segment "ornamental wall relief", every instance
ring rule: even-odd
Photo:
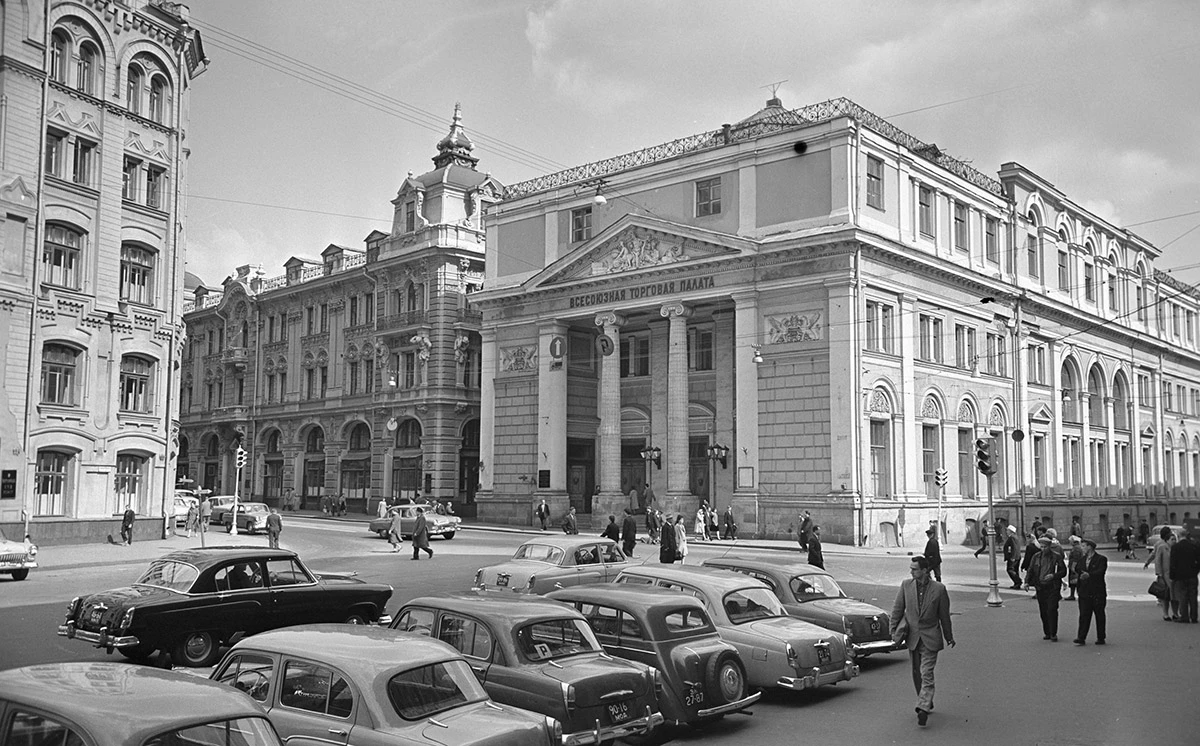
[[[655,238],[647,236],[629,235],[620,240],[607,254],[591,264],[591,275],[600,275],[628,271],[685,261],[690,258],[684,251],[682,245],[666,244]]]
[[[511,372],[534,370],[536,366],[537,352],[535,346],[519,346],[500,349],[501,365],[502,370]]]
[[[820,311],[809,314],[790,314],[766,317],[768,327],[767,332],[767,344],[781,344],[798,342],[817,341],[823,339],[824,330],[823,315]]]

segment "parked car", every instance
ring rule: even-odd
[[[385,606],[392,593],[392,586],[366,583],[343,574],[311,572],[293,551],[242,546],[199,548],[171,552],[154,561],[133,585],[75,598],[69,604],[64,624],[58,628],[58,634],[119,652],[130,660],[143,661],[157,650],[167,651],[176,665],[206,667],[217,661],[221,646],[233,643],[243,636],[295,624],[333,622],[388,624]]]
[[[564,746],[597,743],[648,732],[664,722],[658,706],[659,677],[655,669],[643,664],[613,658],[605,653],[583,616],[570,606],[543,598],[466,593],[419,597],[400,608],[392,625],[394,629],[433,636],[463,653],[490,696],[498,702],[527,709],[555,718],[562,723]]]
[[[695,596],[703,603],[722,638],[737,647],[747,668],[747,678],[752,686],[799,690],[847,681],[858,675],[858,666],[851,660],[846,636],[787,615],[779,601],[765,583],[741,574],[715,568],[648,564],[626,568],[615,581],[619,584],[639,584],[679,591]]]
[[[13,579],[18,581],[26,579],[30,570],[38,567],[37,561],[38,547],[26,536],[25,540],[20,542],[8,539],[0,529],[0,574],[9,574]]]
[[[224,520],[224,513],[230,509],[237,497],[230,495],[222,495],[218,496],[210,496],[209,500],[211,511],[209,523],[213,525],[222,525]]]
[[[262,705],[284,741],[300,740],[327,741],[332,733],[339,742],[367,746],[406,744],[439,744],[446,746],[560,746],[562,726],[553,718],[492,702],[465,659],[450,646],[427,637],[375,627],[351,627],[344,625],[306,625],[268,632],[237,642],[213,673],[211,679],[239,688]]]
[[[1156,548],[1157,544],[1162,541],[1160,535],[1162,528],[1167,528],[1175,535],[1177,539],[1182,539],[1186,534],[1184,526],[1171,524],[1160,524],[1153,527],[1146,545],[1148,549],[1152,551]]]
[[[399,512],[401,516],[402,537],[410,537],[415,526],[418,507],[423,508],[428,532],[431,537],[438,536],[448,540],[453,538],[461,526],[461,519],[457,516],[434,513],[434,507],[428,504],[406,503],[390,507],[385,518],[377,518],[370,521],[369,530],[382,538],[386,538],[389,532],[393,514]]]
[[[806,563],[796,562],[794,557],[782,558],[766,555],[750,557],[723,556],[704,560],[703,565],[742,573],[766,583],[782,604],[788,614],[833,631],[846,633],[854,656],[864,656],[899,649],[889,634],[889,613],[866,602],[849,598],[830,574]]]
[[[225,744],[241,746],[281,746],[281,742],[262,708],[243,692],[188,674],[117,662],[72,662],[29,666],[0,672],[0,744],[19,746],[178,746],[186,744]]]
[[[176,525],[185,525],[190,507],[194,505],[198,506],[199,500],[190,493],[184,492],[176,492],[173,499],[173,513]]]
[[[630,563],[613,540],[596,537],[574,536],[564,535],[557,537],[539,537],[523,543],[508,562],[482,568],[476,572],[473,588],[477,590],[542,594],[554,589],[592,582],[610,582]]]
[[[722,640],[699,600],[679,593],[664,593],[658,589],[637,585],[602,583],[576,586],[550,592],[547,597],[573,606],[583,614],[606,652],[617,657],[644,663],[657,669],[663,686],[658,700],[665,720],[676,724],[699,723],[719,719],[727,714],[744,710],[760,698],[760,693],[749,694],[744,665],[736,647]]]
[[[236,522],[239,531],[250,534],[266,530],[267,518],[270,514],[270,510],[265,503],[257,502],[238,502]],[[226,509],[223,514],[222,522],[228,532],[232,532],[234,513],[233,509]]]

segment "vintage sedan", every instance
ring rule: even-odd
[[[250,534],[266,530],[267,518],[270,514],[270,509],[265,503],[257,502],[238,502],[236,510],[237,515],[236,522],[239,532],[244,532]],[[228,533],[232,532],[232,527],[234,523],[234,511],[230,509],[224,512],[222,521]]]
[[[457,516],[436,513],[430,504],[405,503],[390,507],[385,517],[371,520],[369,524],[369,531],[385,539],[389,532],[393,515],[397,513],[401,515],[402,537],[411,537],[416,521],[418,507],[424,509],[428,533],[432,537],[439,536],[448,540],[453,538],[461,526],[461,519]]]
[[[889,612],[863,601],[849,598],[830,574],[811,565],[795,561],[795,557],[775,557],[765,555],[750,557],[725,556],[704,560],[703,565],[742,573],[766,583],[782,604],[788,614],[828,629],[846,633],[854,656],[865,656],[875,653],[885,653],[898,649],[889,633]]]
[[[605,653],[582,614],[565,604],[536,597],[461,593],[417,598],[400,608],[392,628],[432,636],[461,651],[493,700],[555,718],[563,724],[563,746],[596,743],[649,732],[664,721],[658,707],[659,677],[656,670],[643,664],[616,659]]]
[[[649,564],[629,567],[618,576],[616,582],[665,588],[693,595],[703,603],[722,638],[737,647],[747,668],[747,678],[752,686],[800,690],[847,681],[858,675],[859,668],[851,659],[846,636],[789,616],[766,584],[744,575],[714,568]]]
[[[270,719],[284,740],[375,746],[403,744],[440,744],[446,746],[559,746],[562,734],[561,725],[552,718],[492,702],[465,659],[452,647],[427,637],[376,627],[351,627],[344,625],[306,625],[263,633],[236,643],[213,673],[211,678],[243,690],[266,709]]]
[[[197,745],[280,746],[281,742],[262,707],[242,692],[189,674],[114,662],[72,662],[29,666],[0,672],[0,744],[11,746],[165,746]]]
[[[639,585],[605,583],[576,586],[550,592],[546,597],[572,605],[584,615],[606,652],[617,657],[644,663],[658,669],[663,686],[659,702],[665,721],[677,724],[702,724],[745,709],[759,699],[760,693],[749,694],[744,665],[736,647],[722,640],[699,600],[679,593],[664,593],[658,589]]]
[[[209,523],[213,525],[222,525],[224,520],[224,513],[231,509],[233,504],[238,498],[232,495],[222,495],[220,496],[210,496],[209,501],[211,509]]]
[[[133,585],[76,598],[69,603],[64,624],[58,628],[58,634],[119,652],[130,660],[143,661],[159,649],[169,653],[176,666],[210,667],[217,659],[222,645],[232,644],[245,635],[303,623],[342,622],[357,624],[390,622],[384,608],[392,593],[392,586],[366,583],[343,574],[312,573],[292,551],[259,547],[234,546],[189,549],[169,553],[154,562]]]
[[[630,563],[615,542],[610,539],[572,535],[554,537],[539,537],[522,544],[508,562],[482,568],[477,571],[473,586],[475,590],[541,594],[559,588],[594,582],[610,582]]]
[[[37,561],[38,547],[26,536],[23,542],[9,540],[0,529],[0,574],[9,574],[13,579],[18,581],[26,579],[30,570],[38,567]]]

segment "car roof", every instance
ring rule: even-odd
[[[723,556],[705,560],[705,566],[718,567],[720,563],[726,563],[730,565],[765,572],[779,571],[785,574],[794,575],[823,575],[833,577],[827,571],[791,557],[792,561],[782,561],[777,557],[757,557]]]
[[[43,664],[8,670],[0,678],[0,699],[35,707],[55,713],[81,727],[100,743],[139,743],[151,736],[169,729],[219,720],[252,716],[265,717],[265,712],[248,696],[237,689],[190,674],[125,663],[96,661]]]
[[[749,586],[767,588],[766,584],[749,576],[729,570],[707,567],[645,564],[628,567],[622,570],[620,574],[637,575],[690,584],[702,584],[723,593]]]
[[[512,625],[543,619],[581,616],[574,608],[563,603],[539,596],[523,594],[491,592],[452,592],[414,598],[405,605],[427,606],[450,611],[455,611],[493,618]]]
[[[598,536],[567,535],[538,537],[527,541],[521,545],[545,545],[569,550],[574,549],[582,545],[590,545],[599,543],[608,544],[616,544],[613,540]]]
[[[260,546],[246,545],[197,547],[178,550],[163,555],[159,560],[183,562],[200,567],[231,560],[294,559],[298,557],[295,552],[283,549],[272,549]]]
[[[547,598],[593,603],[628,609],[644,613],[663,607],[679,608],[681,606],[693,606],[704,609],[703,603],[691,595],[666,593],[660,588],[632,584],[590,583],[567,587],[549,592]]]
[[[461,657],[460,653],[447,644],[427,636],[382,627],[339,624],[302,625],[264,632],[245,638],[235,646],[235,650],[249,649],[278,654],[293,655],[333,664],[357,678],[373,678],[379,674],[391,672],[401,666],[405,669]]]

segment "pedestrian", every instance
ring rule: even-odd
[[[535,509],[535,516],[539,521],[541,526],[541,530],[546,531],[549,517],[550,515],[550,510],[544,497]]]
[[[635,485],[630,490],[628,494],[629,507],[634,508],[642,508],[641,497]]]
[[[732,504],[727,506],[722,518],[722,536],[727,539],[736,541],[737,537],[737,525],[734,519],[732,508]]]
[[[1117,550],[1128,554],[1129,550],[1129,533],[1125,526],[1121,525],[1116,529],[1115,537],[1117,544]]]
[[[123,516],[120,531],[122,541],[125,546],[131,546],[135,519],[135,513],[131,506],[127,506]]]
[[[429,545],[429,536],[427,522],[424,513],[424,507],[416,507],[416,522],[412,534],[412,541],[413,551],[412,560],[416,561],[419,560],[419,551],[425,551],[430,559],[433,557],[433,551]]]
[[[302,500],[300,495],[293,489],[291,490],[292,508],[293,511],[299,511],[301,507]]]
[[[682,513],[677,515],[674,528],[676,543],[676,556],[680,564],[685,564],[687,556],[689,552],[688,545],[688,538],[686,528],[684,515]]]
[[[444,502],[434,500],[434,510],[436,514],[441,515],[446,515],[446,508]]]
[[[711,506],[707,509],[706,526],[706,539],[711,540],[718,538],[718,516],[715,507]]]
[[[271,511],[266,520],[266,528],[268,536],[269,547],[273,549],[279,549],[279,537],[282,530],[282,521],[277,508],[271,508]]]
[[[813,531],[814,523],[809,511],[805,510],[801,515],[799,524],[798,539],[801,549],[807,551],[809,540]]]
[[[577,526],[576,510],[573,506],[569,508],[562,522],[562,528],[565,534],[572,535],[579,534]]]
[[[1160,531],[1160,540],[1144,564],[1144,568],[1153,563],[1155,567],[1156,581],[1160,581],[1167,592],[1159,598],[1164,621],[1174,621],[1178,616],[1178,599],[1173,596],[1170,579],[1170,554],[1177,540],[1172,530],[1165,526]]]
[[[1200,537],[1195,530],[1192,530],[1170,550],[1169,565],[1172,597],[1178,600],[1178,613],[1177,622],[1197,623],[1198,615],[1197,606],[1198,576],[1200,576]]]
[[[694,531],[697,536],[697,541],[702,541],[707,539],[707,504],[702,501],[695,514],[694,527]]]
[[[620,528],[615,522],[615,515],[609,515],[609,521],[602,531],[600,535],[603,538],[611,539],[615,542],[620,542]]]
[[[814,525],[811,529],[807,543],[807,550],[808,554],[807,559],[808,564],[815,566],[823,570],[825,570],[821,540],[821,530],[819,525]]]
[[[1106,645],[1106,584],[1107,558],[1097,553],[1095,542],[1090,539],[1083,539],[1083,557],[1079,565],[1078,578],[1078,601],[1079,613],[1078,634],[1074,641],[1076,645],[1085,646],[1093,615],[1096,622],[1096,645]]]
[[[337,503],[338,515],[344,517],[347,513],[347,499],[344,493],[339,493],[337,499]]]
[[[1003,546],[1003,554],[1006,572],[1012,581],[1012,588],[1018,590],[1022,589],[1022,579],[1020,574],[1021,554],[1017,536],[1018,530],[1010,524],[1007,528],[1007,537]]]
[[[651,507],[647,509],[645,520],[649,543],[654,544],[659,544],[659,529],[662,522],[660,512]]]
[[[192,538],[196,533],[199,523],[199,505],[194,502],[189,502],[188,512],[185,521],[185,529],[187,538]]]
[[[389,543],[392,547],[392,552],[399,552],[402,544],[402,510],[398,509],[392,512],[387,536]]]
[[[297,495],[294,489],[289,489],[286,498],[286,502],[290,511],[296,512],[299,508]]]
[[[1051,540],[1047,535],[1038,540],[1040,551],[1034,555],[1030,563],[1026,578],[1026,585],[1035,589],[1044,636],[1043,639],[1057,642],[1058,615],[1061,598],[1061,583],[1067,572],[1061,555],[1053,551]]]
[[[1081,537],[1074,535],[1070,537],[1072,547],[1067,556],[1067,579],[1069,590],[1069,595],[1067,600],[1076,600],[1076,595],[1080,569],[1080,563],[1085,553],[1083,546]]]
[[[894,603],[890,623],[890,633],[895,642],[904,644],[909,651],[914,686],[917,693],[916,711],[919,726],[925,726],[930,713],[934,708],[935,681],[934,674],[938,654],[945,646],[954,647],[956,643],[953,636],[949,595],[944,586],[931,577],[928,558],[916,555],[910,563],[910,578],[904,580]]]
[[[974,555],[977,559],[980,554],[988,549],[989,533],[989,528],[988,524],[985,520],[982,524],[981,533],[981,545],[974,553]]]
[[[651,510],[655,509],[655,494],[651,485],[650,484],[646,484],[642,494],[642,500],[648,513]]]
[[[1083,533],[1081,523],[1077,517],[1073,519],[1071,530],[1071,535],[1078,537],[1082,540],[1084,535]]]
[[[212,507],[208,495],[203,495],[199,505],[199,531],[202,533],[207,533],[210,522]]]
[[[1040,522],[1035,521],[1033,526],[1023,553],[1023,558],[1020,566],[1020,570],[1024,575],[1028,573],[1028,570],[1033,558],[1041,551],[1040,539],[1044,532],[1041,526]],[[1023,583],[1024,588],[1028,589],[1031,587],[1028,583]]]
[[[636,535],[636,522],[633,516],[633,511],[629,508],[624,508],[624,516],[621,528],[621,539],[624,552],[627,557],[632,557],[637,542]]]
[[[940,547],[937,536],[937,530],[936,526],[931,526],[926,530],[927,542],[924,551],[929,567],[929,571],[936,581],[940,583],[942,579],[941,571],[942,559],[940,551]]]
[[[660,563],[671,564],[677,561],[678,548],[678,544],[674,527],[669,520],[662,525],[659,558]]]
[[[382,519],[386,517],[388,508],[386,500],[381,498],[378,502],[377,507],[377,517]]]
[[[1144,518],[1142,519],[1138,528],[1138,541],[1144,546],[1148,547],[1150,535],[1150,527]]]

